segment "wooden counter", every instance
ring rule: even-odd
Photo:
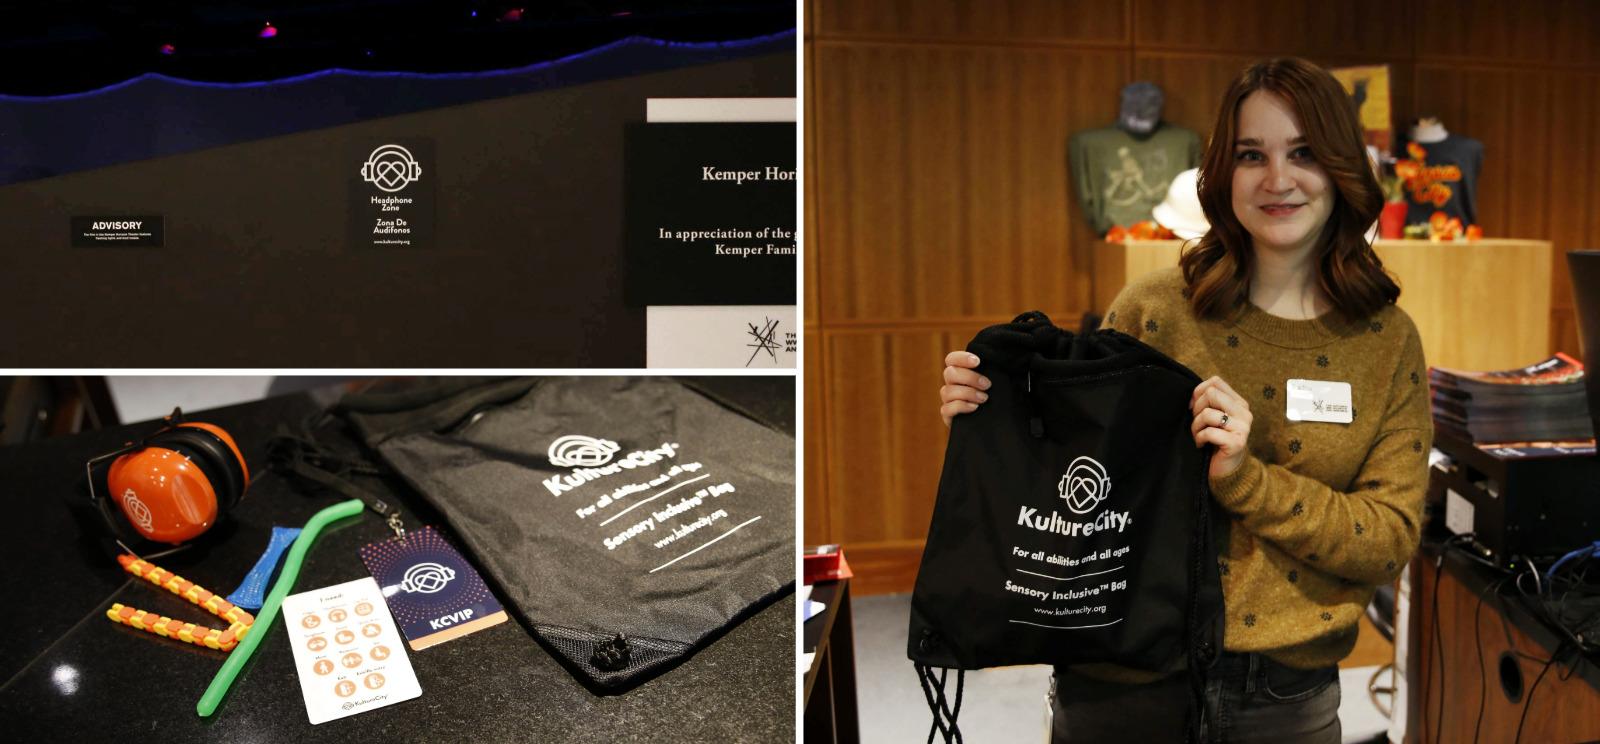
[[[1402,724],[1405,744],[1432,744],[1436,742],[1600,742],[1600,667],[1594,654],[1579,654],[1567,647],[1546,672],[1546,663],[1561,646],[1559,635],[1526,609],[1526,603],[1498,582],[1506,575],[1479,565],[1454,551],[1437,565],[1439,547],[1427,543],[1408,566],[1411,591],[1409,612],[1400,615],[1407,623],[1406,659],[1401,660],[1407,681]]]
[[[1472,242],[1446,242],[1379,240],[1374,247],[1403,290],[1398,304],[1417,324],[1429,365],[1474,370],[1512,369],[1540,361],[1549,355],[1552,244],[1546,240],[1484,239]],[[1096,249],[1094,283],[1096,308],[1103,312],[1120,289],[1131,279],[1155,269],[1176,265],[1183,241],[1132,241],[1124,245],[1106,244]]]

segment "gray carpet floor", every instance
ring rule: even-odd
[[[902,594],[852,598],[861,742],[926,742],[932,717],[910,661],[906,657],[910,595]],[[968,673],[959,721],[967,742],[1046,743],[1049,730],[1045,700],[1050,674],[1048,667],[1032,666],[982,670]],[[1341,670],[1342,703],[1339,711],[1346,742],[1367,741],[1387,728],[1388,721],[1371,703],[1365,688],[1374,666]]]
[[[910,594],[852,597],[861,737],[862,742],[925,742],[933,719],[912,665],[906,656]],[[1051,675],[1048,666],[1029,666],[969,671],[958,721],[968,742],[994,742],[1033,744],[1045,742],[1048,731],[1045,697]],[[950,676],[949,693],[954,693],[954,676]]]

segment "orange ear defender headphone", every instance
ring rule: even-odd
[[[226,431],[212,424],[182,421],[181,409],[165,419],[165,426],[142,441],[89,460],[86,466],[91,504],[117,538],[136,542],[138,538],[162,543],[177,544],[193,539],[209,529],[241,499],[249,483],[249,471],[238,446]],[[97,472],[97,464],[111,459],[109,467]]]

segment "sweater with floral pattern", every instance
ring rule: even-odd
[[[1214,500],[1232,518],[1219,560],[1226,610],[1225,649],[1236,652],[1259,652],[1291,667],[1312,668],[1336,664],[1354,648],[1359,619],[1378,585],[1394,581],[1417,548],[1432,436],[1426,368],[1420,339],[1412,320],[1394,304],[1355,322],[1333,312],[1313,320],[1285,320],[1250,305],[1226,321],[1198,319],[1183,295],[1182,273],[1173,268],[1150,273],[1127,286],[1112,303],[1104,325],[1138,338],[1194,370],[1203,380],[1217,374],[1246,400],[1253,418],[1245,460],[1232,474],[1211,481]],[[1287,416],[1286,382],[1291,379],[1349,382],[1354,419],[1350,424],[1292,421]]]

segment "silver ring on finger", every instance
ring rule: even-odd
[[[1223,411],[1221,421],[1221,428],[1226,428],[1228,423],[1230,419],[1229,415]]]

